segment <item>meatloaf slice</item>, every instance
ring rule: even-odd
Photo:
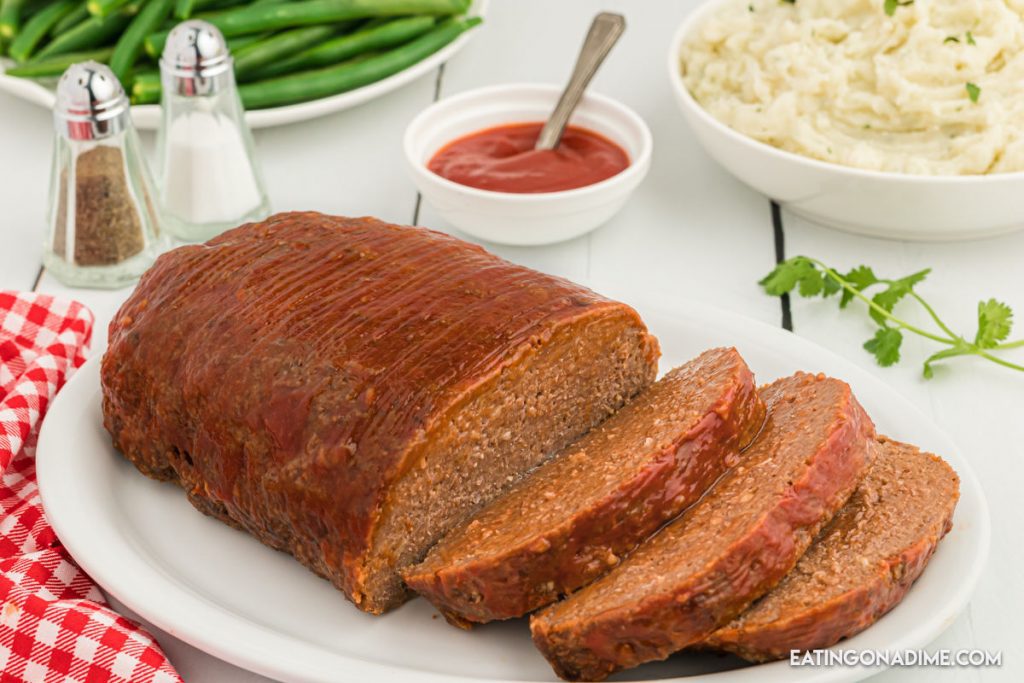
[[[874,442],[874,427],[845,383],[819,375],[799,374],[773,383],[760,391],[769,411],[763,431],[734,467],[694,506],[638,548],[612,572],[563,600],[536,613],[531,619],[532,639],[560,676],[569,680],[602,680],[612,672],[657,659],[703,639],[773,587],[792,568],[825,523],[840,509],[867,471]]]
[[[340,588],[359,607],[375,614],[399,605],[409,594],[398,571],[419,560],[443,534],[522,475],[606,418],[655,379],[658,348],[635,311],[572,283],[508,263],[478,247],[430,230],[310,213],[290,213],[229,231],[202,245],[182,247],[159,257],[111,323],[109,346],[102,363],[104,421],[116,445],[144,474],[180,483],[196,507],[245,530],[272,547],[287,551]]]
[[[852,497],[789,574],[776,587],[735,620],[709,637],[704,645],[730,651],[754,662],[788,657],[790,651],[826,648],[869,627],[899,602],[925,568],[940,540],[952,526],[952,518],[959,495],[959,478],[943,459],[912,446],[882,437],[874,464]]]
[[[758,397],[752,374],[736,349],[712,349],[670,373],[511,490],[449,533],[421,562],[403,573],[408,585],[435,604],[453,623],[483,622],[520,616],[592,581],[616,565],[621,557],[702,495],[755,436],[763,422],[765,407]]]

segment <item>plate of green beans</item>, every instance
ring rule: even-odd
[[[178,22],[195,17],[210,22],[224,34],[233,55],[236,78],[249,125],[256,129],[310,119],[360,104],[396,89],[431,71],[463,47],[482,20],[488,0],[0,0],[0,89],[46,107],[54,106],[54,83],[69,65],[89,59],[108,64],[121,80],[132,101],[136,126],[151,129],[158,127],[161,90],[159,59],[169,32]]]

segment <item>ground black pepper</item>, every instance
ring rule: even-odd
[[[68,222],[68,170],[61,171],[53,249],[56,254],[78,265],[88,266],[117,264],[141,252],[145,245],[138,205],[128,184],[123,152],[117,147],[101,145],[78,154],[75,165],[75,203],[73,253],[70,258],[66,253]]]

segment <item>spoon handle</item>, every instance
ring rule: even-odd
[[[535,147],[538,150],[554,149],[559,144],[566,126],[572,113],[575,109],[593,76],[625,29],[625,18],[619,14],[602,12],[594,18],[578,57],[571,77],[556,106],[541,132]]]

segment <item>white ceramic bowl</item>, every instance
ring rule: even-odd
[[[789,210],[812,221],[843,230],[880,237],[913,240],[954,240],[984,237],[1013,231],[1024,227],[1024,218],[1019,199],[1024,193],[1024,172],[974,176],[922,176],[863,170],[820,161],[787,152],[745,136],[712,117],[688,92],[680,71],[680,48],[705,20],[733,0],[710,0],[689,15],[675,34],[668,55],[669,78],[684,117],[709,155],[743,183],[786,205]]]
[[[404,151],[415,183],[425,200],[455,227],[480,239],[509,245],[542,245],[568,240],[593,230],[608,220],[623,206],[649,169],[653,143],[649,129],[636,113],[611,98],[587,92],[572,118],[572,123],[597,132],[621,146],[629,154],[630,166],[618,174],[596,184],[565,191],[529,194],[497,192],[468,187],[448,180],[428,170],[427,163],[440,148],[459,137],[484,129],[504,124],[543,121],[548,117],[559,97],[561,88],[553,85],[509,84],[476,89],[439,101],[419,114],[406,129]]]

